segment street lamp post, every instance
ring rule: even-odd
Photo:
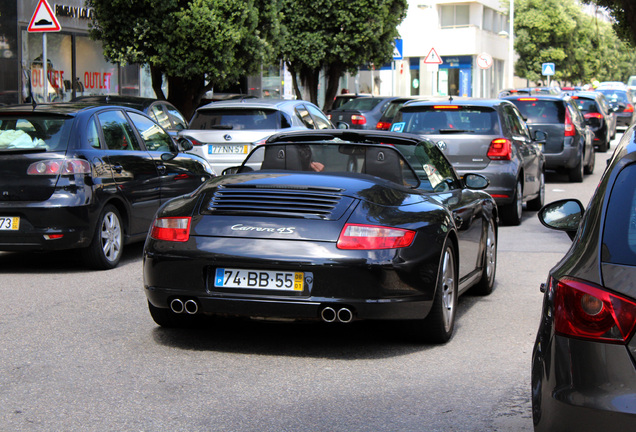
[[[510,0],[510,8],[509,17],[510,21],[509,26],[509,57],[508,80],[508,87],[513,89],[514,85],[514,30],[514,0]]]

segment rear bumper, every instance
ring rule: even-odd
[[[617,114],[616,118],[616,122],[618,127],[630,127],[633,122],[634,116],[633,118],[633,113],[615,113]]]
[[[517,183],[519,168],[517,164],[506,161],[491,161],[486,168],[478,170],[474,169],[465,169],[467,170],[456,169],[459,175],[463,176],[468,173],[478,173],[484,175],[489,181],[489,186],[484,190],[493,197],[498,206],[506,205],[512,203]]]
[[[576,167],[581,159],[581,154],[578,147],[564,146],[563,150],[558,153],[544,153],[545,159],[545,165],[546,169],[570,169]]]

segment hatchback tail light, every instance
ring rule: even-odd
[[[80,159],[54,159],[50,160],[44,160],[32,163],[27,169],[27,175],[64,175],[85,174],[89,174],[92,172],[91,165],[88,161]]]
[[[346,224],[339,237],[336,248],[345,249],[370,250],[400,248],[407,247],[411,245],[415,236],[415,231],[403,229],[380,226],[356,224]]]
[[[567,336],[612,343],[626,343],[633,333],[636,323],[636,302],[608,291],[594,284],[573,278],[564,278],[560,280],[550,279],[551,287],[554,291],[555,325],[556,333]]]
[[[367,121],[365,116],[363,115],[352,115],[351,117],[351,121],[353,125],[365,125]]]
[[[624,109],[624,113],[625,112],[629,113],[634,112],[634,106],[631,104],[627,104],[626,108]]]
[[[390,130],[391,124],[390,122],[385,122],[379,121],[376,126],[376,129],[379,130]]]
[[[184,242],[188,241],[189,237],[191,217],[167,217],[165,218],[159,218],[155,219],[151,228],[150,237],[157,240],[180,242]]]
[[[511,160],[512,156],[512,145],[510,140],[505,138],[498,138],[491,141],[488,151],[487,155],[489,159],[494,160]]]
[[[565,129],[564,136],[567,137],[571,136],[575,136],[575,127],[572,121],[572,119],[569,110],[566,109],[565,122]]]

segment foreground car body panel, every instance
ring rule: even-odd
[[[426,168],[430,183],[420,184],[412,168],[393,157],[422,140],[416,137],[395,139],[395,133],[326,131],[324,136],[319,134],[290,134],[274,138],[250,156],[243,166],[245,172],[213,179],[191,196],[178,198],[167,203],[158,214],[158,218],[189,218],[189,237],[179,244],[148,236],[144,250],[144,286],[151,308],[165,309],[175,300],[196,302],[197,311],[213,314],[318,320],[326,309],[350,311],[349,319],[385,319],[424,320],[435,302],[441,254],[450,242],[457,251],[457,295],[483,279],[488,253],[497,251],[494,244],[487,245],[487,237],[496,242],[496,205],[490,196],[481,191],[462,188],[450,165],[439,165],[440,172]],[[406,247],[345,248],[340,243],[347,228],[353,226],[381,232],[387,229],[414,233]],[[325,163],[324,173],[262,168],[252,172],[250,161],[261,159],[263,168],[269,160],[268,152],[292,160],[293,150],[310,146],[313,156]],[[302,282],[293,290],[282,290],[266,282],[260,287],[255,279],[251,285],[247,273],[263,275],[301,274]],[[392,161],[403,171],[404,183],[398,183],[368,174],[374,162]],[[348,172],[334,167],[337,162],[336,153],[349,159]],[[315,140],[328,140],[326,136],[340,139],[330,144],[315,144]],[[236,285],[218,280],[228,275],[235,278]],[[444,157],[432,143],[426,143],[439,158]],[[443,183],[441,173],[454,176]],[[390,178],[396,172],[392,169],[386,172]],[[416,151],[410,156],[425,157]],[[369,155],[377,155],[379,159],[369,159]]]
[[[636,265],[634,241],[634,185],[636,181],[636,143],[634,139],[634,129],[630,128],[623,136],[579,225],[580,212],[566,211],[553,223],[548,219],[575,202],[571,200],[549,204],[540,214],[544,223],[551,223],[552,228],[562,222],[561,230],[566,230],[574,240],[572,247],[561,261],[551,270],[546,287],[542,315],[532,358],[532,393],[534,425],[536,431],[597,430],[608,426],[630,430],[636,422],[636,341],[634,337],[636,294]],[[577,301],[564,302],[559,298],[565,295],[572,280],[577,286],[588,287],[593,290],[579,297],[581,307]],[[607,298],[600,308],[599,298]]]

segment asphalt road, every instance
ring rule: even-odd
[[[464,296],[460,298],[456,333],[450,342],[442,346],[414,344],[400,338],[389,323],[356,323],[341,325],[228,320],[212,321],[199,329],[171,330],[157,328],[148,313],[142,286],[141,244],[128,247],[121,265],[115,270],[100,272],[86,271],[73,253],[43,254],[0,253],[0,431],[237,431],[531,431],[530,358],[541,307],[540,284],[546,280],[548,270],[563,256],[570,244],[567,235],[544,228],[536,218],[536,212],[525,212],[521,227],[501,227],[495,292],[487,297]],[[547,201],[575,196],[587,205],[610,153],[596,154],[596,172],[579,184],[568,183],[565,176],[547,175]]]

